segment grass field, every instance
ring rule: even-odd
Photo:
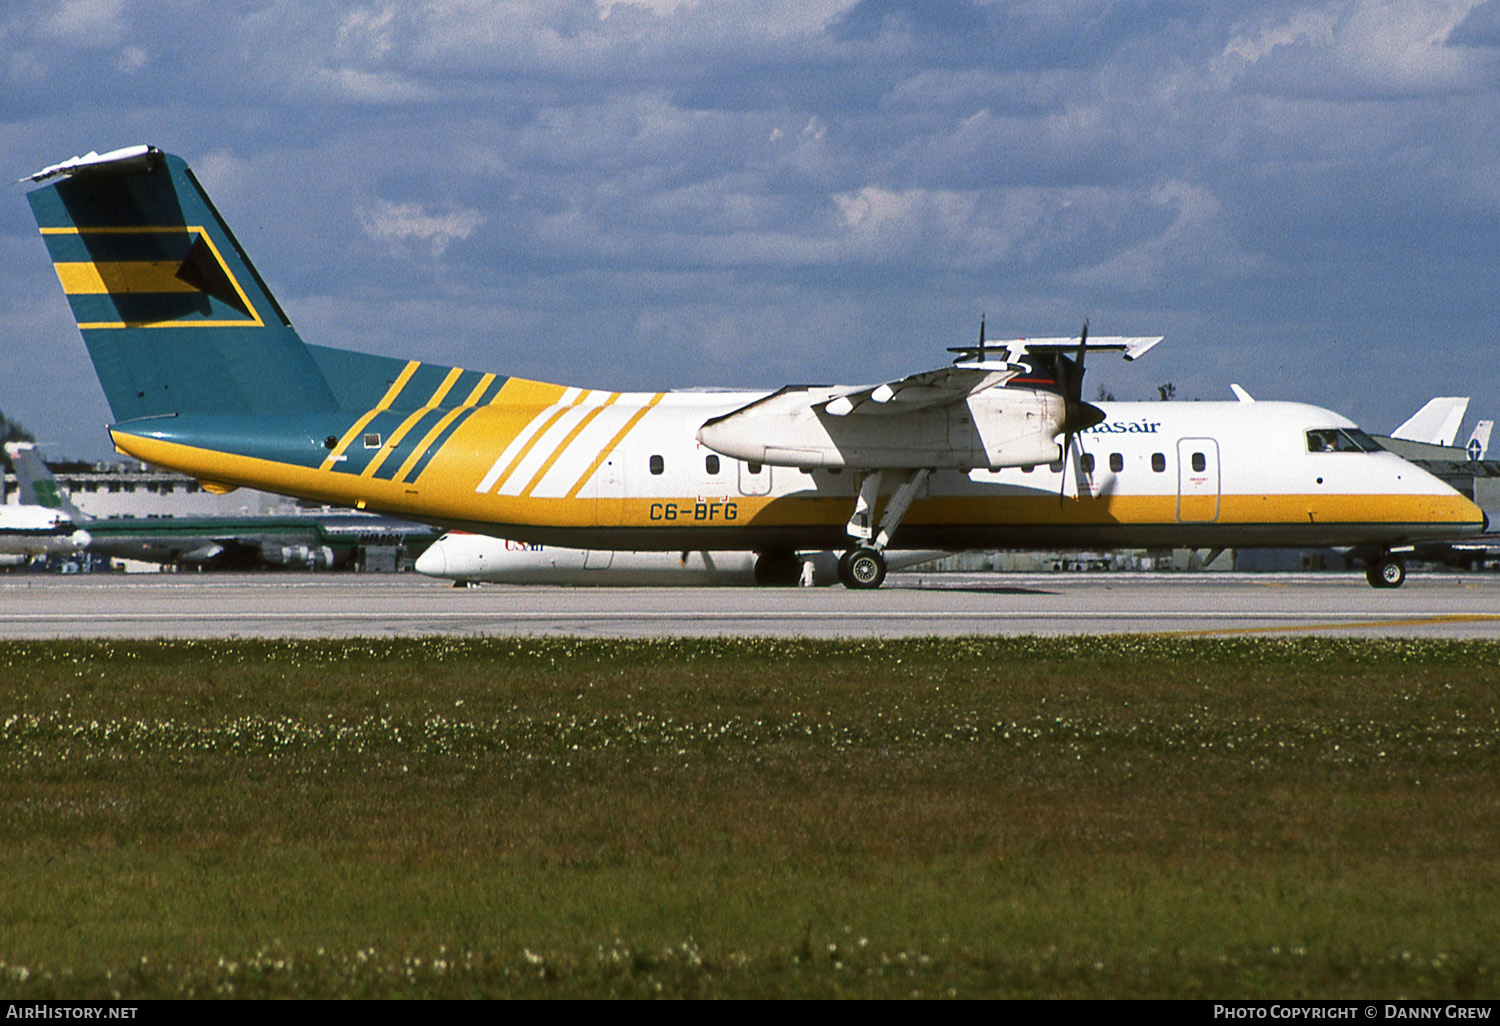
[[[323,996],[869,996],[1494,997],[1500,994],[1500,646],[1478,643],[1108,638],[856,642],[483,640],[0,644],[0,997]]]

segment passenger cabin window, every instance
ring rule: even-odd
[[[1035,469],[1034,465],[1025,465],[1020,468],[1023,473],[1031,474]]]
[[[705,466],[706,472],[710,475],[717,475],[720,471],[720,458],[716,455],[711,454],[706,456],[705,461]]]
[[[1120,473],[1123,469],[1124,464],[1123,455],[1119,453],[1111,453],[1109,459],[1109,466],[1111,471],[1115,473]]]
[[[1194,452],[1191,458],[1191,465],[1194,472],[1203,472],[1206,468],[1206,462],[1205,455],[1200,452]]]
[[[1095,467],[1095,457],[1091,454],[1082,454],[1080,457],[1080,465],[1081,471],[1085,474],[1093,474]]]
[[[753,462],[747,462],[746,466],[749,474],[754,475],[761,474],[763,466],[761,463]]]
[[[1061,460],[1047,464],[1051,473],[1061,473],[1063,469],[1063,464]]]
[[[375,432],[363,434],[363,444],[366,449],[376,449],[380,448],[382,441],[381,433]]]
[[[664,461],[662,455],[651,455],[649,462],[649,467],[651,475],[661,475],[664,471]]]
[[[1153,453],[1151,459],[1151,464],[1153,472],[1161,473],[1165,471],[1166,467],[1166,461],[1164,453]]]
[[[1381,447],[1367,434],[1356,428],[1350,429],[1316,429],[1307,432],[1307,441],[1308,451],[1318,453],[1345,452],[1368,452],[1379,451]]]

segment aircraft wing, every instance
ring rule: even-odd
[[[978,392],[1004,384],[1022,372],[1021,367],[998,361],[988,361],[982,364],[946,367],[911,375],[896,381],[844,392],[814,406],[834,416],[847,416],[851,414],[900,414],[961,401]]]

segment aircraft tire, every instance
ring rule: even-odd
[[[1397,557],[1383,556],[1368,563],[1366,570],[1367,581],[1373,588],[1398,588],[1404,583],[1406,572],[1404,561]]]
[[[886,577],[887,567],[883,554],[876,550],[862,547],[848,551],[840,558],[838,569],[840,581],[849,589],[857,590],[878,589]]]

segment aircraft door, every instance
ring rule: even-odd
[[[595,485],[595,523],[599,525],[618,525],[622,522],[624,511],[624,485],[623,462],[625,457],[617,450],[600,465],[594,477]]]
[[[1182,438],[1177,444],[1179,491],[1177,517],[1180,522],[1211,522],[1217,520],[1219,513],[1220,485],[1219,453],[1216,441],[1208,438]]]
[[[739,488],[742,495],[752,496],[765,495],[769,493],[771,488],[771,468],[767,465],[738,461]]]

